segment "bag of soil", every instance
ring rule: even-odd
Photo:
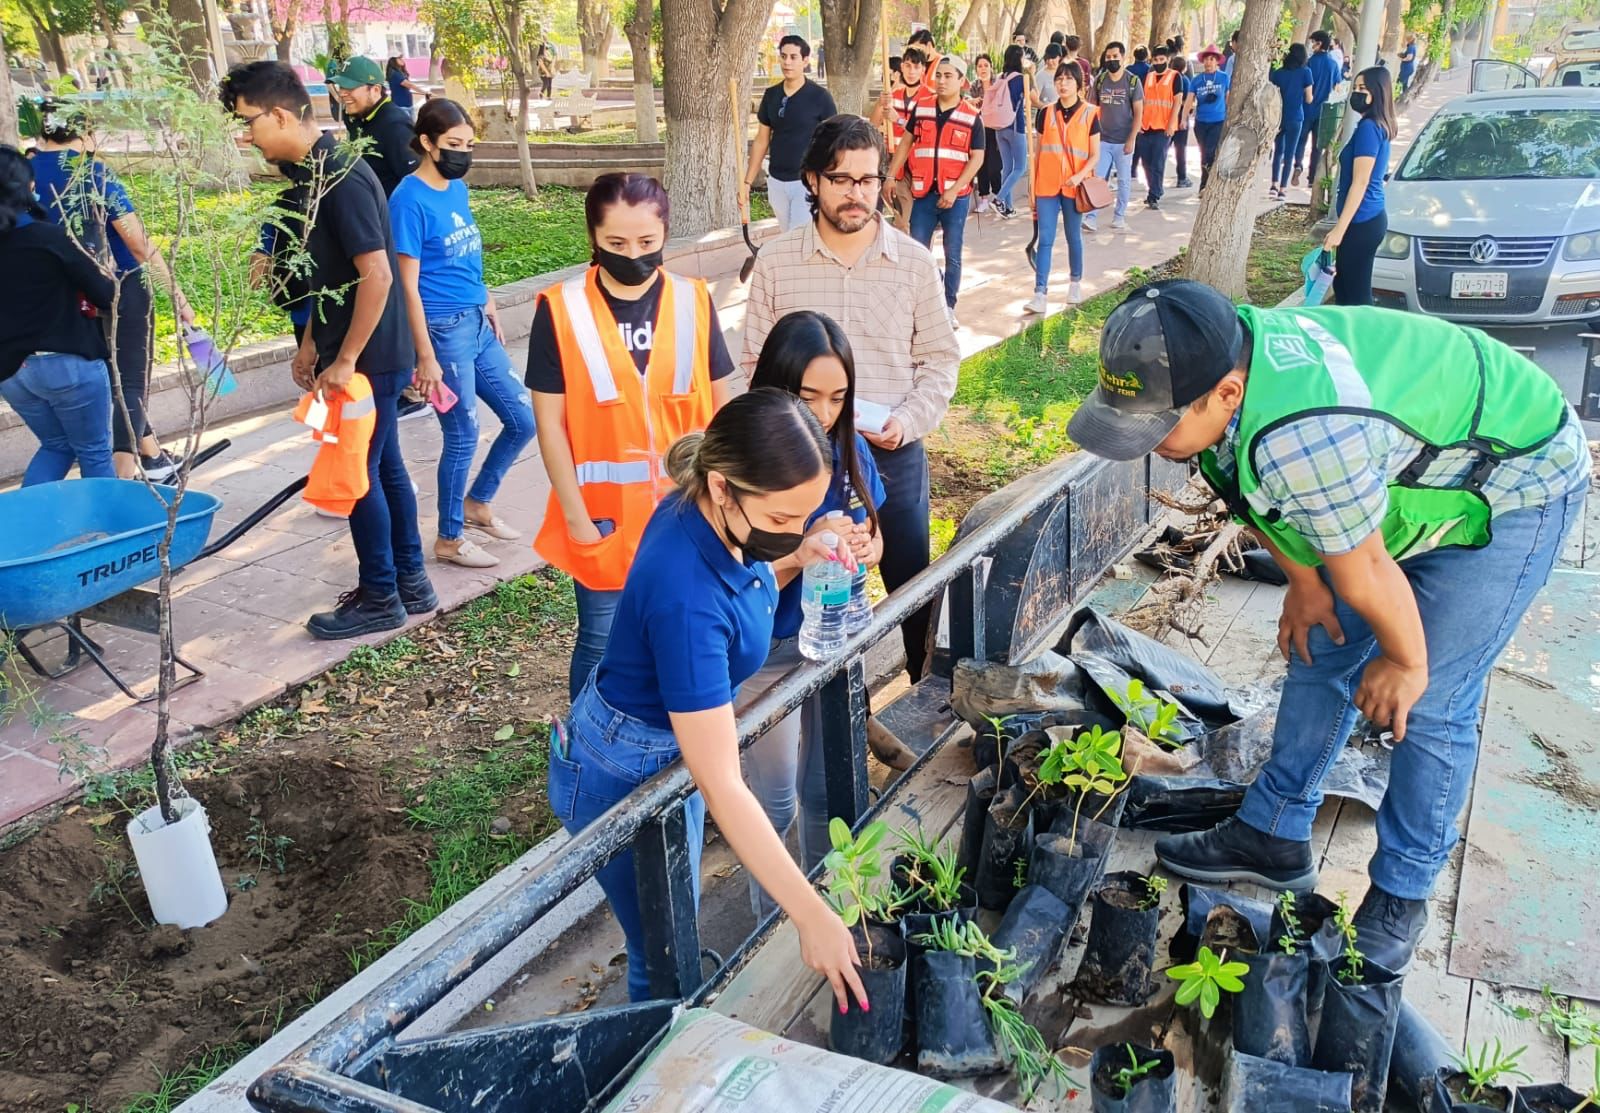
[[[970,957],[944,951],[923,952],[913,967],[916,1000],[917,1064],[919,1072],[942,1078],[961,1078],[1001,1071],[1005,1063],[995,1044],[977,984],[975,961]]]
[[[1067,910],[1066,930],[1069,934],[1076,924],[1085,901],[1100,879],[1116,830],[1086,820],[1080,822],[1076,839],[1051,831],[1034,838],[1027,873],[1028,883],[1045,888],[1058,898]],[[1070,815],[1063,817],[1070,822]]]
[[[982,769],[972,777],[967,786],[966,802],[960,839],[959,862],[967,878],[975,879],[988,810],[996,793],[996,771],[993,767]]]
[[[1534,1086],[1520,1086],[1516,1091],[1513,1108],[1514,1113],[1570,1113],[1581,1105],[1586,1096],[1562,1084],[1543,1084]]]
[[[1038,983],[1055,961],[1069,930],[1069,910],[1053,893],[1039,885],[1029,884],[1018,893],[992,936],[992,943],[1001,951],[1015,949],[1015,964],[1021,968],[1021,974],[1002,990],[1007,997],[1020,1004]]]
[[[1319,1070],[1348,1072],[1352,1078],[1351,1100],[1354,1113],[1383,1113],[1393,1043],[1398,1022],[1403,983],[1401,978],[1369,961],[1362,963],[1358,980],[1347,984],[1342,975],[1348,966],[1342,958],[1331,965],[1325,987],[1321,1020],[1311,1062]]]
[[[1296,1067],[1310,1066],[1311,1040],[1307,1020],[1307,995],[1308,973],[1311,962],[1309,953],[1302,947],[1293,955],[1276,950],[1237,956],[1249,969],[1243,977],[1244,989],[1235,996],[1233,1014],[1233,1042],[1237,1051]]]
[[[1176,1078],[1174,1057],[1170,1051],[1151,1049],[1138,1044],[1118,1043],[1105,1045],[1095,1050],[1090,1062],[1090,1094],[1093,1113],[1174,1113],[1176,1106]],[[1128,1071],[1133,1075],[1138,1068],[1151,1063],[1155,1065],[1123,1081],[1118,1078],[1119,1072]]]
[[[1318,1033],[1329,966],[1342,952],[1343,941],[1333,917],[1337,909],[1336,903],[1314,892],[1295,895],[1291,908],[1292,920],[1285,916],[1281,900],[1274,903],[1269,937],[1273,948],[1282,950],[1285,937],[1293,938],[1296,948],[1309,955],[1305,996],[1307,1030],[1313,1047]]]
[[[904,1041],[905,992],[907,973],[906,948],[901,925],[874,924],[857,925],[851,929],[861,962],[857,970],[870,1007],[864,1010],[854,1000],[846,1013],[831,1012],[829,1045],[832,1050],[874,1063],[888,1064],[898,1056]]]
[[[1468,1076],[1460,1070],[1449,1067],[1441,1067],[1434,1074],[1431,1113],[1508,1113],[1513,1107],[1512,1089],[1502,1086],[1485,1086],[1469,1100],[1466,1095],[1470,1088]],[[1572,1107],[1563,1108],[1562,1113],[1569,1113]]]
[[[1352,1081],[1350,1074],[1293,1067],[1235,1051],[1229,1069],[1221,1107],[1222,1113],[1352,1113],[1351,1093]]]
[[[1226,890],[1185,882],[1178,891],[1182,921],[1170,944],[1170,955],[1175,965],[1193,961],[1212,909],[1220,905],[1228,906],[1243,916],[1257,940],[1266,937],[1270,928],[1272,905]]]
[[[1077,975],[1077,985],[1089,998],[1110,1004],[1132,1006],[1143,1005],[1153,989],[1153,973],[1160,916],[1159,904],[1152,902],[1146,909],[1146,876],[1130,870],[1110,874],[1094,894],[1088,938]]]
[[[1021,885],[1026,883],[1026,865],[1032,842],[1032,813],[1022,808],[1027,794],[1021,785],[1014,785],[1009,789],[995,795],[987,810],[975,880],[979,907],[1000,912],[1008,907]]]

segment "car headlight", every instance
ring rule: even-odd
[[[1411,240],[1409,235],[1397,232],[1389,232],[1380,244],[1376,252],[1377,257],[1393,259],[1403,259],[1409,257]]]
[[[1563,258],[1569,261],[1585,261],[1600,260],[1600,231],[1571,236],[1567,239],[1563,252]]]

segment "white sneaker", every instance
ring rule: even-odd
[[[1043,292],[1036,292],[1030,300],[1024,305],[1024,314],[1037,314],[1042,315],[1047,313],[1048,307],[1046,296]]]
[[[978,213],[984,213],[990,210],[990,198],[986,195],[979,197],[974,210]]]
[[[1080,282],[1076,281],[1072,281],[1069,285],[1068,298],[1068,304],[1075,305],[1082,303],[1082,295]]]
[[[1113,219],[1111,226],[1111,231],[1127,231],[1127,224],[1125,218],[1121,216],[1118,216]]]
[[[947,311],[951,327],[953,331],[959,331],[961,327],[955,311],[953,307],[947,307]]]
[[[1097,221],[1093,219],[1085,219],[1082,224],[1083,231],[1094,232],[1098,231]]]

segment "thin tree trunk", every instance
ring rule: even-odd
[[[654,94],[651,31],[653,16],[653,0],[636,0],[633,17],[626,25],[625,29],[633,59],[633,92],[636,111],[636,138],[639,143],[653,143],[659,141]]]
[[[1050,5],[1050,0],[1025,0],[1021,13],[1015,26],[1026,34],[1030,44],[1039,44],[1043,37],[1044,26]],[[1010,34],[1006,34],[1005,39],[1009,43]]]
[[[532,165],[528,136],[531,93],[528,62],[523,41],[523,0],[490,0],[489,9],[499,35],[517,96],[517,108],[514,118],[514,132],[522,190],[529,199],[537,198],[538,192]]]
[[[1386,17],[1385,27],[1380,51],[1382,56],[1398,55],[1407,0],[1387,0],[1385,13]]]
[[[204,95],[212,86],[209,38],[205,13],[199,0],[166,0],[167,12],[173,23],[175,39],[194,88]]]
[[[1179,17],[1178,0],[1153,0],[1151,8],[1150,31],[1148,42],[1151,46],[1162,44],[1176,32]]]
[[[1151,0],[1132,0],[1128,28],[1128,58],[1132,58],[1132,49],[1149,44],[1141,39],[1148,29],[1150,21]]]
[[[1294,37],[1293,41],[1307,43],[1308,51],[1310,47],[1307,37],[1309,33],[1308,26],[1317,0],[1297,0],[1294,6],[1292,25],[1294,29],[1291,33]]]
[[[274,41],[276,54],[279,61],[290,65],[294,39],[297,32],[300,13],[303,0],[289,0],[286,4],[281,22],[273,19],[271,10],[269,6],[267,18]]]
[[[971,0],[964,16],[956,32],[956,37],[969,43],[973,43],[977,34],[981,31],[983,11],[989,0]]]
[[[3,29],[0,29],[0,142],[15,147],[20,147],[17,102],[11,81],[8,50],[4,38]]]
[[[840,112],[861,115],[867,112],[867,91],[878,62],[878,27],[882,12],[882,0],[820,0],[823,40],[827,45],[828,88]]]
[[[1104,51],[1106,45],[1115,38],[1115,28],[1122,14],[1125,0],[1106,0],[1103,16],[1095,33],[1092,51],[1086,47],[1084,54],[1097,64],[1100,53]]]
[[[1094,31],[1092,12],[1092,0],[1069,0],[1071,31],[1081,39],[1080,48],[1084,55],[1092,57],[1092,42]]]
[[[61,37],[36,18],[29,16],[41,56],[50,65],[54,66],[58,78],[66,76],[71,72]]]
[[[580,46],[585,71],[596,84],[607,75],[607,56],[614,28],[610,8],[603,0],[577,0],[577,16],[579,28]]]
[[[1211,285],[1232,297],[1241,298],[1246,294],[1247,261],[1254,225],[1258,170],[1275,132],[1276,98],[1267,82],[1281,0],[1247,0],[1232,87],[1228,93],[1227,114],[1215,163],[1200,198],[1185,265],[1185,276]]]
[[[665,185],[673,200],[673,232],[678,235],[697,235],[738,222],[737,184],[746,167],[747,149],[733,150],[731,137],[737,127],[742,133],[750,79],[758,46],[772,9],[772,0],[729,0],[720,11],[701,0],[662,0],[664,97],[667,126]],[[738,79],[741,99],[737,111],[726,95],[707,90],[725,90],[731,77]]]

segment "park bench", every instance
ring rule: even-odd
[[[579,69],[557,74],[553,81],[551,104],[548,114],[554,127],[554,117],[563,116],[568,118],[570,128],[576,130],[591,118],[598,105],[595,90],[590,88],[588,75]]]

